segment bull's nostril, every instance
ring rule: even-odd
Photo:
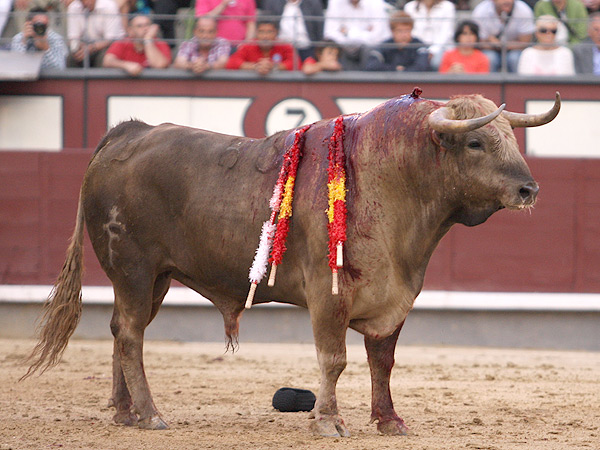
[[[535,199],[539,190],[538,184],[534,183],[528,183],[524,185],[519,189],[519,194],[524,201],[531,200]]]
[[[520,196],[524,199],[528,198],[531,194],[531,192],[529,188],[524,188],[524,187],[519,190],[519,192]]]

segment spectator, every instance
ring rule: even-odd
[[[474,21],[466,20],[459,24],[454,35],[454,40],[457,44],[456,48],[445,52],[438,71],[442,73],[489,73],[489,61],[483,52],[476,48],[479,41],[479,27]]]
[[[217,24],[215,19],[211,17],[205,16],[197,19],[194,30],[194,37],[190,40],[183,42],[180,47],[174,63],[174,67],[191,71],[196,74],[200,74],[210,70],[217,70],[225,68],[230,55],[231,48],[228,41],[217,36]]]
[[[556,17],[566,28],[568,32],[568,43],[574,44],[579,42],[587,37],[587,22],[588,14],[585,5],[579,0],[539,0],[534,7],[534,11],[536,18],[545,15],[550,15]]]
[[[152,0],[116,0],[119,11],[122,16],[123,28],[127,28],[130,16],[134,14],[153,14],[152,5]]]
[[[383,42],[380,48],[371,51],[365,65],[364,70],[371,71],[425,71],[429,70],[429,58],[427,48],[422,41],[412,36],[413,20],[405,11],[395,11],[390,17],[389,22],[392,34],[392,38]]]
[[[447,50],[451,43],[454,32],[456,11],[454,4],[447,0],[414,0],[407,3],[404,7],[404,11],[408,13],[414,20],[414,26],[412,35],[422,41],[429,46],[430,59],[430,63],[433,69],[437,70],[440,64],[443,53]]]
[[[22,29],[27,18],[29,11],[35,8],[46,10],[49,20],[48,27],[62,36],[66,35],[66,29],[64,22],[61,18],[66,10],[67,0],[0,0],[0,37],[2,36],[5,25],[8,25],[8,29]]]
[[[325,17],[324,32],[325,39],[330,39],[342,46],[341,62],[346,70],[355,70],[361,68],[364,49],[368,47],[376,46],[391,37],[385,3],[381,0],[330,0]]]
[[[600,13],[594,13],[589,16],[588,33],[589,37],[580,43],[575,45],[573,48],[576,72],[582,74],[589,74],[600,75]]]
[[[130,76],[138,76],[144,68],[165,68],[171,63],[171,51],[169,45],[165,42],[156,39],[160,28],[157,24],[153,24],[149,17],[145,15],[136,15],[131,18],[127,30],[128,38],[112,43],[106,52],[103,63],[104,67],[124,69]]]
[[[255,37],[256,29],[256,7],[255,0],[196,0],[196,16],[208,15],[214,17],[218,20],[217,25],[217,36],[227,39],[232,45],[237,46],[243,41],[250,41]]]
[[[333,40],[326,40],[316,46],[315,53],[316,58],[308,57],[304,62],[302,68],[303,74],[310,75],[323,71],[330,72],[336,72],[342,70],[342,66],[339,61],[340,51],[340,47]]]
[[[256,30],[256,38],[254,42],[241,45],[238,49],[229,59],[226,66],[227,69],[231,69],[252,70],[261,75],[266,75],[277,70],[293,70],[295,66],[299,68],[300,62],[293,47],[289,44],[276,44],[278,32],[278,21],[262,18],[257,21]]]
[[[556,44],[556,35],[558,28],[559,20],[553,16],[548,15],[538,17],[536,24],[535,36],[538,44],[523,50],[518,67],[518,73],[524,75],[574,75],[575,73],[573,54],[569,48]]]
[[[23,53],[28,52],[44,52],[41,63],[41,69],[51,68],[58,69],[64,69],[66,65],[66,61],[68,50],[62,36],[48,28],[49,22],[47,11],[41,8],[34,8],[29,12],[22,31],[14,36],[11,43],[11,51]]]
[[[192,2],[191,0],[154,0],[154,6],[153,4],[154,13],[158,16],[156,19],[156,23],[160,28],[163,38],[168,42],[171,47],[175,46],[175,16],[179,8],[187,8],[191,6]],[[160,17],[163,16],[169,16],[169,15],[173,17]]]
[[[90,65],[94,67],[101,67],[104,54],[112,41],[123,38],[125,34],[115,0],[74,0],[69,5],[67,9],[67,31],[71,53],[67,60],[67,66],[72,67],[82,67],[87,54],[90,59]]]
[[[310,56],[315,57],[313,42],[318,42],[323,40],[323,5],[321,0],[265,0],[263,3],[263,10],[268,11],[276,16],[281,16],[279,27],[279,39],[293,44],[303,61]]]
[[[483,44],[484,51],[490,62],[490,71],[497,72],[502,66],[503,46],[506,52],[506,67],[509,72],[516,72],[519,59],[522,50],[532,39],[532,35],[535,29],[534,17],[531,8],[521,0],[484,0],[474,8],[472,18],[478,23],[480,30],[480,37]]]
[[[591,14],[600,11],[600,0],[583,0],[583,2],[586,7],[588,14]]]

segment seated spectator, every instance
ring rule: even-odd
[[[405,11],[397,11],[392,13],[389,20],[392,36],[392,38],[384,41],[378,49],[371,50],[365,65],[364,70],[371,71],[428,71],[430,68],[427,48],[422,41],[412,36],[413,20]]]
[[[210,70],[217,70],[225,68],[230,55],[231,46],[228,41],[217,36],[217,27],[216,20],[211,17],[205,16],[197,19],[194,30],[194,37],[190,40],[183,42],[180,47],[174,62],[174,67],[191,71],[196,74],[200,74]]]
[[[33,8],[28,15],[22,31],[14,36],[11,43],[11,51],[23,53],[28,52],[43,52],[41,64],[42,69],[50,68],[59,69],[64,69],[66,66],[66,61],[68,50],[62,36],[48,28],[49,24],[49,19],[47,11],[41,8]]]
[[[326,40],[316,46],[315,53],[316,58],[308,57],[303,63],[302,70],[304,74],[309,75],[324,71],[329,72],[336,72],[342,70],[342,64],[339,62],[340,48],[334,41]]]
[[[112,41],[123,38],[125,34],[120,17],[117,6],[114,0],[72,0],[67,9],[67,31],[71,53],[67,61],[67,67],[82,67],[87,56],[92,67],[101,67],[104,54]]]
[[[388,16],[384,0],[330,0],[325,17],[324,30],[324,39],[331,39],[340,45],[343,50],[340,59],[345,70],[357,70],[362,68],[362,61],[363,53],[366,48],[376,46],[391,37],[388,22]]]
[[[454,4],[447,0],[414,0],[409,2],[404,6],[404,10],[413,18],[414,24],[412,35],[422,41],[429,46],[430,59],[430,63],[433,69],[437,70],[440,64],[443,53],[451,46],[452,38],[454,33],[456,12]]]
[[[208,15],[217,19],[217,36],[227,39],[234,47],[245,41],[250,41],[255,37],[256,29],[256,7],[255,0],[196,0],[196,16]]]
[[[154,0],[153,5],[154,14],[157,15],[156,23],[160,28],[162,34],[162,38],[166,40],[172,48],[175,46],[175,16],[179,8],[189,8],[192,4],[192,0]],[[171,17],[166,17],[170,15]]]
[[[534,10],[535,16],[538,17],[545,15],[551,15],[558,19],[566,28],[568,32],[568,43],[573,44],[578,43],[587,36],[587,22],[588,14],[585,6],[581,0],[539,0],[535,5]]]
[[[537,19],[535,35],[537,42],[534,46],[524,49],[521,55],[518,67],[518,73],[524,75],[574,75],[575,73],[573,54],[569,48],[556,44],[556,35],[559,23],[558,19],[550,15],[545,16],[541,16]]]
[[[473,9],[472,19],[478,23],[483,50],[490,62],[490,70],[497,73],[502,67],[502,60],[503,46],[506,52],[506,67],[509,72],[516,72],[521,51],[531,42],[535,26],[533,12],[530,7],[521,0],[484,0]]]
[[[318,19],[306,19],[306,17],[323,17],[323,7],[322,0],[265,0],[262,4],[263,10],[281,17],[279,25],[279,40],[286,41],[292,43],[303,61],[310,56],[315,57],[313,42],[318,42],[323,40],[323,21]]]
[[[445,73],[489,73],[489,61],[483,52],[476,48],[479,41],[479,27],[474,21],[466,20],[459,24],[454,35],[454,40],[457,44],[456,48],[445,52],[442,58],[441,64],[438,72]]]
[[[596,12],[600,12],[600,0],[583,0],[583,2],[587,10],[588,14],[591,14]]]
[[[238,49],[229,59],[226,66],[227,69],[232,69],[251,70],[261,75],[266,75],[276,70],[293,70],[301,65],[293,47],[289,44],[276,44],[278,32],[278,22],[267,18],[262,18],[257,21],[256,30],[256,38],[253,42],[241,45]]]
[[[594,13],[589,16],[588,33],[589,37],[573,47],[573,51],[574,55],[576,72],[580,74],[589,74],[600,75],[600,13]]]
[[[130,76],[138,76],[144,68],[167,68],[171,61],[171,51],[169,45],[165,42],[156,39],[160,28],[157,24],[153,24],[149,17],[145,15],[138,15],[131,18],[127,29],[128,38],[126,39],[117,41],[111,44],[104,57],[103,66],[110,68],[119,68],[125,70]]]
[[[136,14],[144,14],[148,15],[153,13],[152,6],[152,0],[116,0],[119,11],[122,16],[123,28],[126,29],[127,28],[130,16]]]

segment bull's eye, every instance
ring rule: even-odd
[[[476,150],[482,150],[483,148],[482,144],[478,139],[474,139],[472,140],[467,143],[468,148]]]

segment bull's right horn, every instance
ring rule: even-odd
[[[520,127],[534,127],[544,125],[553,120],[557,115],[560,109],[561,103],[561,99],[558,90],[556,93],[555,102],[552,108],[547,112],[540,114],[523,114],[506,111],[503,112],[503,116],[508,120],[513,128]]]
[[[503,103],[497,110],[492,113],[482,117],[460,120],[448,118],[449,110],[447,107],[441,107],[430,114],[428,120],[431,127],[436,131],[440,133],[456,133],[472,131],[489,123],[497,117],[498,117],[505,107]]]

